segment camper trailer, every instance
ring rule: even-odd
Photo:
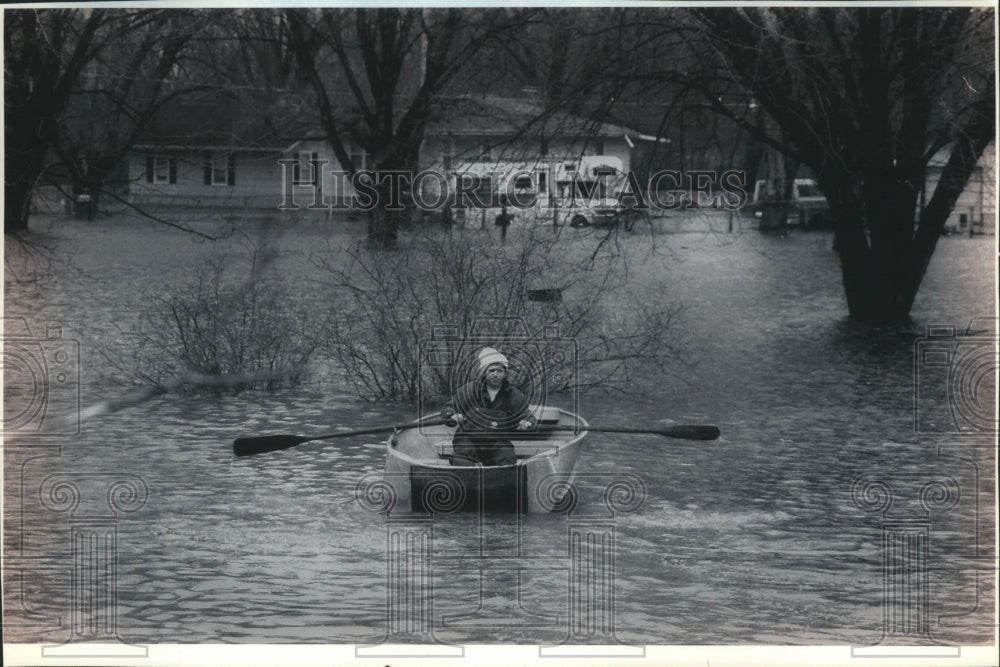
[[[620,197],[626,180],[621,159],[611,156],[582,156],[577,158],[557,163],[554,170],[554,189],[553,194],[556,206],[551,207],[561,223],[575,227],[592,226],[606,226],[617,224],[630,209],[622,203]]]
[[[505,205],[511,206],[517,218],[577,227],[613,225],[625,219],[631,208],[619,201],[626,179],[621,158],[611,156],[585,156],[564,159],[539,159],[533,162],[506,162],[470,165],[456,173],[456,177],[473,184],[479,201],[489,203],[490,208]]]

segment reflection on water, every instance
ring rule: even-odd
[[[719,424],[723,437],[708,444],[637,435],[593,434],[579,462],[582,503],[571,516],[444,515],[433,520],[429,576],[416,593],[430,600],[434,638],[444,642],[556,643],[563,641],[650,643],[872,644],[883,635],[884,532],[907,521],[926,526],[931,639],[952,644],[992,641],[993,579],[986,573],[993,558],[993,456],[988,437],[914,432],[914,345],[929,324],[957,324],[991,309],[991,242],[950,237],[942,240],[908,326],[877,329],[848,322],[829,235],[796,233],[781,236],[659,234],[656,253],[636,259],[636,276],[669,276],[673,299],[687,303],[684,324],[701,362],[674,375],[648,378],[657,389],[629,397],[583,396],[582,412],[594,426],[655,426],[666,421]],[[68,639],[74,531],[86,520],[104,526],[116,536],[117,636],[129,642],[263,642],[376,643],[387,637],[387,536],[393,524],[354,501],[358,480],[381,470],[384,456],[377,436],[309,443],[283,452],[235,460],[230,443],[238,435],[286,432],[300,434],[407,421],[414,416],[406,407],[360,404],[318,379],[300,390],[219,398],[168,396],[84,422],[79,436],[9,437],[5,447],[5,640],[38,642]],[[151,275],[165,283],[211,251],[208,245],[99,221],[87,230],[60,228],[63,247],[73,248],[73,265],[54,265],[39,283],[6,282],[7,311],[38,323],[57,322],[80,343],[83,404],[91,404],[115,391],[102,380],[95,338],[135,309],[138,284],[152,289]],[[612,633],[573,631],[573,543],[582,526],[613,544],[613,585],[584,587],[615,624]],[[114,512],[103,489],[115,475],[140,478],[149,492],[141,507]],[[606,485],[627,476],[641,480],[643,496],[635,511],[611,513],[602,498]],[[38,492],[55,475],[77,480],[82,497],[76,507]],[[287,255],[300,259],[325,231],[310,226],[279,238]],[[152,267],[144,247],[155,241],[165,248]],[[892,505],[881,504],[879,480],[890,489]],[[99,252],[111,239],[123,253]],[[896,639],[927,639],[906,631]]]

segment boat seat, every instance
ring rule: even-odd
[[[554,407],[532,406],[531,411],[540,425],[554,425],[559,423],[561,415],[559,408]]]
[[[511,440],[518,458],[528,458],[548,449],[552,446],[551,440],[547,434],[540,433],[523,440],[515,439]],[[559,424],[561,416],[560,408],[554,407],[546,407],[535,405],[530,408],[543,432],[545,427]],[[438,457],[445,458],[455,455],[450,435],[446,437],[439,437],[429,443]]]
[[[435,451],[438,457],[447,458],[454,455],[453,445],[450,439],[447,440],[438,440],[431,443],[431,445]]]
[[[535,439],[531,440],[510,440],[515,449],[515,453],[518,458],[525,458],[533,456],[541,452],[551,449],[553,445],[552,441],[548,439]],[[454,455],[453,443],[449,440],[436,440],[429,443],[438,458],[445,458]]]

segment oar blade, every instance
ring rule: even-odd
[[[673,438],[693,440],[714,440],[718,438],[720,434],[719,427],[712,425],[674,425],[658,431],[661,435]]]
[[[237,438],[233,444],[233,454],[238,457],[254,455],[291,448],[310,440],[309,438],[291,435],[274,435],[270,436],[247,437]]]

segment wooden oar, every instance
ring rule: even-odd
[[[418,421],[405,424],[376,427],[307,437],[291,435],[276,435],[247,437],[237,438],[233,444],[233,452],[235,456],[248,456],[291,448],[304,443],[313,441],[364,435],[414,428],[420,426],[435,426],[445,424],[447,420],[439,419],[440,420]]]
[[[539,430],[550,431],[579,431],[659,435],[672,438],[694,440],[716,440],[720,434],[719,427],[712,425],[675,425],[654,429],[599,427],[589,426],[585,427],[581,426],[577,427],[567,426],[554,426],[550,427],[544,426]]]
[[[673,425],[660,428],[643,429],[635,428],[629,428],[562,425],[554,424],[542,424],[535,430],[499,430],[483,429],[480,434],[493,437],[514,440],[535,440],[548,438],[551,434],[565,432],[571,433],[584,432],[596,432],[655,435],[679,439],[706,441],[715,440],[720,436],[720,429],[713,425]]]
[[[245,437],[236,439],[233,444],[234,456],[248,456],[291,448],[307,442],[371,434],[413,428],[420,426],[455,425],[449,420],[439,419],[422,422],[418,421],[405,424],[339,432],[309,437],[290,435],[280,435]],[[570,432],[580,431],[660,435],[666,437],[693,440],[716,440],[720,434],[719,427],[712,425],[675,425],[657,429],[616,428],[591,426],[585,427],[559,426],[542,426],[538,431],[544,433],[565,431]],[[533,433],[512,431],[508,435],[515,438]]]

